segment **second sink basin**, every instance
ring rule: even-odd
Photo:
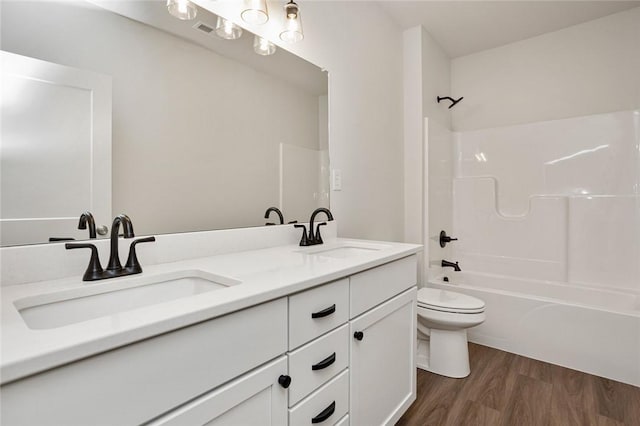
[[[322,245],[311,249],[301,250],[301,252],[325,257],[338,258],[347,258],[367,254],[390,247],[388,245],[371,243],[349,242],[345,242],[343,243]]]
[[[28,327],[32,329],[50,329],[111,315],[143,307],[226,288],[240,283],[240,281],[198,270],[185,270],[146,277],[142,276],[100,283],[99,285],[89,285],[79,288],[23,298],[15,301],[15,305]]]

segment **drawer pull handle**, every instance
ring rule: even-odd
[[[330,405],[319,414],[311,420],[312,424],[320,423],[328,419],[335,411],[335,401],[333,401]]]
[[[364,336],[364,333],[361,331],[356,331],[354,334],[354,338],[359,341],[362,341]]]
[[[284,388],[286,389],[287,388],[290,386],[292,380],[290,376],[286,375],[280,375],[278,379],[278,383]]]
[[[335,352],[325,359],[321,361],[316,364],[312,365],[312,370],[321,370],[326,368],[333,364],[336,360],[336,354]]]
[[[318,312],[315,312],[311,314],[312,319],[320,318],[325,317],[332,314],[336,311],[336,305],[334,304],[328,308],[325,309]]]

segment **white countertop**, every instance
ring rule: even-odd
[[[147,266],[142,274],[94,282],[83,282],[80,275],[70,278],[4,287],[1,291],[1,322],[0,377],[3,384],[35,373],[137,341],[297,292],[337,279],[416,253],[422,249],[421,245],[345,239],[336,239],[322,245],[303,248],[295,244],[233,253]],[[208,292],[55,328],[37,330],[28,328],[14,304],[15,301],[27,297],[91,286],[111,285],[119,280],[153,279],[171,271],[198,270],[235,279],[242,283],[224,289]],[[357,244],[379,244],[380,248],[344,258],[324,256],[310,253],[318,250]]]

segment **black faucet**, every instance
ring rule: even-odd
[[[323,225],[326,225],[326,223],[320,223],[317,227],[315,234],[314,233],[314,225],[315,217],[320,213],[325,213],[329,221],[333,221],[334,219],[332,214],[329,209],[322,207],[316,209],[312,214],[310,219],[309,226],[310,226],[308,239],[314,243],[312,244],[322,244],[323,242],[320,236],[320,232],[319,228]]]
[[[320,213],[325,213],[329,221],[334,220],[332,213],[326,208],[322,207],[317,209],[312,213],[309,224],[309,230],[307,234],[306,226],[302,225],[293,225],[297,228],[303,228],[303,233],[299,246],[308,246],[320,244],[324,244],[322,238],[320,234],[320,227],[328,224],[326,222],[322,222],[317,225],[314,233],[314,227],[315,217]]]
[[[119,257],[118,247],[119,229],[122,223],[124,238],[132,238],[135,236],[130,218],[127,215],[121,214],[114,218],[111,229],[110,250],[110,257],[108,263],[107,270],[117,274],[123,269]]]
[[[275,212],[278,216],[279,217],[280,225],[284,224],[284,218],[282,213],[278,208],[274,207],[269,207],[266,211],[264,215],[264,219],[268,219],[271,212]],[[269,222],[264,225],[274,225],[276,224],[272,223]]]
[[[459,268],[458,262],[453,263],[446,260],[442,260],[441,265],[443,267],[451,267],[456,271],[458,272],[461,271],[460,266]]]
[[[83,230],[89,228],[89,235],[90,239],[96,239],[96,229],[94,217],[90,211],[86,211],[81,214],[79,220],[78,229]]]
[[[156,240],[153,236],[136,240],[131,243],[128,259],[124,269],[120,262],[118,250],[118,236],[120,225],[122,225],[125,238],[134,238],[133,227],[130,218],[123,213],[115,218],[112,225],[110,258],[107,269],[103,270],[99,259],[97,247],[93,244],[85,243],[69,243],[65,244],[65,249],[90,248],[92,253],[89,264],[83,276],[83,281],[93,281],[141,273],[142,268],[137,258],[136,251],[136,245],[139,243],[152,242]]]

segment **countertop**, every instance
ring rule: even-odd
[[[1,323],[0,376],[2,384],[39,372],[147,338],[311,288],[419,252],[423,246],[411,244],[345,239],[338,238],[319,246],[303,248],[295,244],[233,253],[147,266],[142,274],[94,282],[83,282],[80,275],[70,278],[4,287],[1,291]],[[172,271],[196,270],[230,278],[241,282],[223,289],[177,299],[51,329],[31,329],[26,325],[14,303],[21,299],[91,286],[96,292],[120,282],[124,284],[151,281]],[[350,246],[377,246],[376,250],[364,250],[355,255],[342,257],[323,255],[317,251]]]

